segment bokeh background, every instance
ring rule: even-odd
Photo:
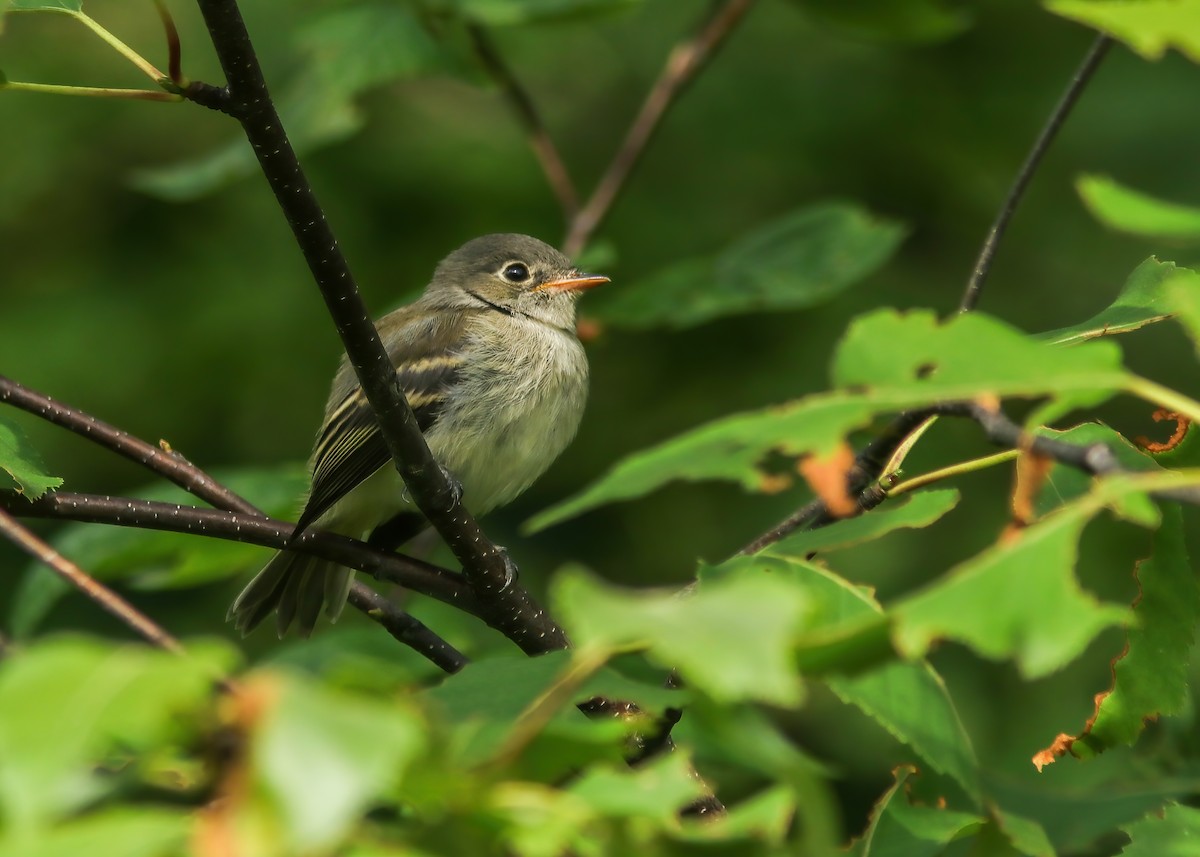
[[[583,486],[624,455],[719,416],[824,389],[830,352],[851,318],[877,306],[955,308],[980,243],[1026,150],[1094,35],[1024,2],[963,3],[964,27],[939,38],[909,38],[830,23],[819,4],[762,0],[666,120],[588,253],[619,290],[636,289],[657,270],[726,245],[752,227],[805,205],[844,198],[906,225],[910,233],[891,263],[855,287],[813,310],[731,318],[684,330],[628,331],[608,326],[589,346],[593,377],[589,410],[576,442],[532,490],[487,521],[489,533],[511,549],[534,590],[564,561],[579,561],[609,578],[640,586],[687,581],[699,559],[720,560],[806,500],[804,488],[762,497],[723,485],[676,485],[639,501],[608,507],[528,538],[519,527],[529,516]],[[340,350],[318,294],[260,175],[235,178],[192,200],[171,202],[139,190],[137,176],[206,155],[238,139],[232,120],[189,104],[155,104],[0,93],[0,372],[153,441],[162,438],[206,469],[264,467],[304,461]],[[305,152],[305,164],[372,310],[381,313],[414,296],[444,253],[481,232],[517,230],[560,242],[563,220],[514,117],[460,47],[415,75],[371,87],[355,100],[357,131]],[[1099,172],[1161,197],[1197,204],[1200,70],[1175,55],[1147,64],[1117,46],[1103,65],[1039,172],[1000,252],[980,308],[1033,332],[1078,322],[1107,305],[1128,273],[1150,253],[1188,265],[1197,251],[1112,234],[1090,219],[1072,188],[1078,173]],[[646,0],[618,14],[495,29],[498,47],[535,97],[578,183],[587,192],[606,165],[671,45],[707,7],[697,0]],[[1093,781],[1136,772],[1134,756],[1115,752],[1089,765],[1058,765],[1038,778],[1028,758],[1058,732],[1079,729],[1121,643],[1115,634],[1102,637],[1075,667],[1041,682],[1022,683],[1014,671],[948,646],[936,655],[984,761],[1034,807]],[[1007,471],[963,479],[964,502],[940,529],[903,533],[836,558],[835,567],[887,598],[916,586],[993,541],[1004,521]],[[11,79],[140,87],[139,75],[66,17],[10,14],[0,45],[0,67]],[[802,742],[839,772],[850,832],[903,753],[873,724],[818,692],[793,720]],[[276,92],[307,86],[309,30],[338,3],[246,0],[243,8]],[[21,414],[5,413],[25,429],[49,465],[74,490],[121,494],[146,485],[140,469]],[[162,591],[123,587],[134,602],[178,634],[226,634],[224,607],[267,551],[261,550],[237,574],[198,588]],[[1132,528],[1102,521],[1087,532],[1080,569],[1084,582],[1110,598],[1130,597],[1129,568],[1146,541]],[[1191,347],[1172,325],[1160,325],[1121,340],[1134,370],[1200,395]],[[150,4],[90,0],[89,12],[153,61],[166,65],[160,26]],[[171,2],[182,37],[184,72],[193,79],[221,80],[201,22],[191,3]],[[971,426],[943,425],[927,438],[912,461],[912,472],[987,450]],[[121,636],[125,631],[79,599],[57,605],[45,625]],[[1101,415],[1131,434],[1156,434],[1144,408],[1116,402]],[[10,602],[25,562],[0,546],[0,601]],[[339,626],[402,659],[392,643],[355,615]],[[263,631],[245,642],[250,657],[277,657],[283,645]]]

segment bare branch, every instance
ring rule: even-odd
[[[176,654],[185,654],[184,650],[179,641],[114,592],[101,584],[74,563],[64,557],[20,523],[6,511],[0,508],[0,533],[28,554],[45,565],[153,645]]]
[[[981,249],[959,307],[959,312],[968,312],[976,307],[999,244],[1013,215],[1042,159],[1056,135],[1111,46],[1112,40],[1108,35],[1101,34],[1096,37],[1065,91],[1048,118],[1015,178]]]
[[[675,46],[669,54],[665,65],[629,129],[623,142],[589,199],[570,223],[563,245],[564,254],[574,257],[582,250],[611,207],[667,111],[686,87],[713,56],[716,51],[753,4],[755,0],[727,0],[701,24],[694,35]]]
[[[414,617],[394,605],[383,595],[362,584],[352,588],[349,594],[349,603],[386,629],[393,637],[419,652],[447,673],[456,673],[469,663],[468,658]]]
[[[475,51],[486,71],[499,86],[525,131],[528,141],[563,212],[565,221],[569,224],[578,212],[579,198],[571,177],[530,95],[503,59],[486,29],[478,25],[468,25],[467,31]]]
[[[432,456],[338,244],[286,134],[271,97],[236,0],[197,0],[227,82],[228,101],[218,100],[239,121],[325,301],[361,387],[376,416],[390,454],[416,505],[440,534],[463,567],[465,577],[490,610],[488,621],[527,651],[566,647],[568,641],[561,630],[514,580],[515,569],[505,550],[490,540],[462,504],[458,491],[445,471]],[[185,89],[185,95],[207,104],[213,102],[213,88],[201,85]]]

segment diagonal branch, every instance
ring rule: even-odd
[[[20,523],[6,511],[0,508],[0,533],[28,554],[49,568],[153,645],[176,654],[184,654],[184,649],[178,640],[110,589],[101,584],[74,563],[64,557]]]
[[[467,32],[477,56],[487,72],[498,85],[525,131],[529,144],[569,224],[579,210],[579,197],[568,170],[543,121],[530,95],[503,59],[486,29],[479,25],[472,24],[467,27]]]
[[[972,311],[977,305],[999,244],[1029,183],[1058,132],[1111,46],[1113,39],[1101,33],[1095,39],[1060,99],[1052,111],[1016,176],[983,244],[960,304],[959,312]]]
[[[325,301],[361,387],[376,416],[390,454],[416,505],[434,526],[463,567],[464,574],[477,594],[487,603],[494,626],[523,648],[544,650],[567,646],[566,636],[525,591],[514,583],[515,569],[505,550],[491,542],[461,502],[460,491],[430,452],[338,244],[282,126],[236,0],[197,0],[226,79],[225,95],[215,100],[218,107],[238,119]],[[184,94],[210,104],[214,102],[212,86],[187,87]]]
[[[631,125],[623,142],[587,202],[569,222],[568,231],[563,243],[563,252],[572,258],[582,250],[615,201],[667,111],[715,53],[753,4],[755,0],[727,0],[701,24],[694,35],[677,45],[670,53],[663,69],[647,96],[639,113]]]

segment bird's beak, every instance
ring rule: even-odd
[[[534,288],[533,292],[570,292],[586,290],[611,281],[609,277],[597,275],[579,274],[579,275],[543,283]]]

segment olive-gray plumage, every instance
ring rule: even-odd
[[[608,280],[581,273],[564,255],[535,238],[516,234],[494,234],[474,239],[444,258],[420,299],[381,318],[376,325],[433,455],[462,484],[464,504],[477,516],[512,500],[537,479],[573,438],[584,408],[588,385],[587,359],[575,334],[575,303],[583,290]],[[344,357],[334,380],[311,460],[312,484],[296,533],[313,526],[362,539],[386,521],[393,534],[415,535],[425,523],[408,499],[352,369]],[[295,619],[302,635],[310,635],[322,609],[335,620],[346,602],[353,571],[328,561],[282,550],[247,586],[229,609],[237,628],[247,633],[275,609],[281,636]]]

